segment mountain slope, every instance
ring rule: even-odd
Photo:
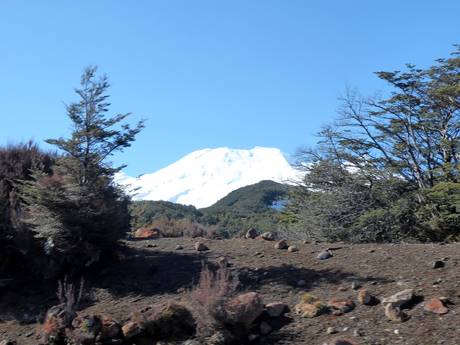
[[[193,205],[198,208],[208,207],[236,189],[265,180],[269,180],[285,183],[296,178],[297,173],[290,165],[279,149],[273,148],[256,147],[250,150],[231,149],[227,148],[205,149],[193,152],[174,163],[156,172],[135,178],[130,177],[122,173],[117,176],[118,183],[137,190],[133,200],[163,200],[188,205]]]

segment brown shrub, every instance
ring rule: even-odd
[[[197,316],[197,334],[200,336],[207,336],[217,329],[223,328],[223,323],[225,323],[226,315],[225,307],[227,302],[235,293],[235,288],[231,280],[230,270],[224,265],[220,265],[217,271],[212,271],[208,266],[203,264],[203,266],[198,283],[191,292],[192,307]]]

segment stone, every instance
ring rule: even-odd
[[[183,246],[181,245],[176,245],[175,250],[183,250]]]
[[[195,250],[198,251],[206,251],[210,249],[204,244],[205,243],[200,242],[196,242],[194,246]]]
[[[275,318],[282,316],[289,308],[287,304],[279,302],[273,302],[275,303],[270,303],[265,306],[265,309],[267,313],[270,317]]]
[[[333,299],[329,301],[327,305],[331,310],[334,315],[343,315],[341,314],[347,313],[351,311],[355,308],[355,305],[353,301],[348,299]]]
[[[338,333],[337,329],[333,327],[332,328],[331,326],[327,328],[326,333],[330,335],[330,334],[334,334]]]
[[[298,252],[299,250],[299,248],[293,245],[292,245],[288,247],[288,252]]]
[[[408,318],[406,314],[403,313],[399,307],[391,303],[389,303],[384,306],[385,314],[385,316],[391,321],[398,322],[402,322],[406,320]]]
[[[143,332],[144,329],[142,325],[137,322],[133,321],[128,322],[122,326],[122,331],[124,338],[129,339],[130,339]]]
[[[263,321],[262,321],[259,327],[260,327],[260,333],[263,335],[267,335],[272,331],[272,327],[267,322]]]
[[[358,302],[363,305],[370,305],[374,299],[374,298],[368,290],[364,289],[360,289],[358,293]]]
[[[271,232],[264,232],[260,237],[265,240],[270,241],[274,241],[275,239],[275,237],[273,233]]]
[[[253,239],[257,237],[258,235],[258,233],[256,229],[252,228],[253,229],[248,230],[245,235],[245,238],[248,239]]]
[[[321,315],[325,313],[327,309],[320,301],[316,301],[318,302],[310,303],[301,303],[296,305],[295,308],[296,313],[301,315],[301,317],[309,318],[313,318]]]
[[[317,259],[321,260],[325,260],[330,258],[333,257],[332,252],[328,250],[326,250],[321,252],[317,255]]]
[[[450,311],[449,310],[439,298],[433,298],[427,302],[424,306],[424,310],[432,313],[440,315],[446,314]]]
[[[16,341],[12,340],[2,340],[1,342],[0,340],[0,345],[15,345],[17,344]]]
[[[279,249],[283,250],[288,248],[288,246],[285,240],[281,240],[277,242],[276,242],[274,246],[275,249]]]
[[[139,239],[156,239],[160,237],[161,237],[161,231],[157,228],[148,228],[144,227],[136,230],[134,234],[134,238]]]
[[[382,304],[391,304],[395,307],[402,307],[411,302],[414,296],[414,290],[412,289],[405,289],[389,297],[382,299]]]
[[[227,309],[237,322],[241,323],[249,329],[252,323],[263,313],[264,309],[264,305],[261,297],[258,293],[254,292],[249,292],[237,296],[229,301],[226,306]]]
[[[436,260],[431,263],[432,268],[435,269],[441,268],[445,266],[445,263],[443,261],[439,260]]]
[[[153,248],[157,247],[157,244],[153,243],[155,244],[148,243],[150,244],[147,244],[148,249],[149,248]]]

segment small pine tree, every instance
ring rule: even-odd
[[[106,75],[96,79],[96,67],[88,67],[81,77],[81,88],[76,90],[80,100],[67,106],[67,115],[72,122],[73,128],[70,138],[51,139],[46,142],[59,148],[64,154],[56,163],[51,176],[47,176],[38,171],[34,171],[34,179],[22,185],[22,196],[27,206],[26,220],[33,228],[37,237],[43,240],[46,253],[53,258],[58,267],[64,269],[77,268],[99,260],[101,254],[110,252],[123,232],[129,229],[128,200],[124,193],[113,181],[114,174],[124,167],[113,167],[107,159],[114,153],[128,147],[145,125],[142,120],[133,127],[120,123],[131,114],[107,115],[109,106],[107,91],[109,85]]]

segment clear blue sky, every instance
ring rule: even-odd
[[[377,1],[237,0],[225,1],[177,0],[151,1],[79,0],[40,1],[2,0],[0,6],[0,144],[32,138],[41,143],[45,139],[68,134],[69,124],[62,104],[76,99],[73,92],[83,68],[90,64],[97,64],[111,79],[112,111],[117,112],[133,112],[133,119],[148,118],[147,127],[130,149],[115,158],[116,163],[125,162],[130,166],[125,171],[133,175],[154,171],[197,149],[224,146],[235,148],[251,148],[256,145],[278,147],[288,154],[294,153],[298,146],[315,143],[314,134],[336,115],[337,99],[347,85],[355,86],[365,95],[385,87],[374,75],[374,71],[399,69],[408,61],[425,67],[437,58],[447,56],[455,43],[460,43],[460,1],[396,0]]]

